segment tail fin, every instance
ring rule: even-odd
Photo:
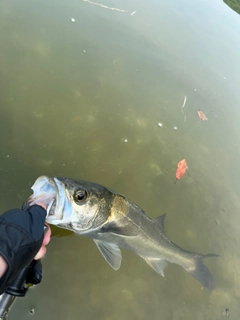
[[[189,268],[186,268],[187,271],[191,273],[194,278],[198,280],[201,284],[209,290],[213,290],[215,286],[214,281],[212,275],[208,269],[204,264],[202,260],[208,257],[216,257],[219,255],[213,254],[208,254],[206,255],[198,255],[194,257],[194,266]]]

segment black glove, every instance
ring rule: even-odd
[[[0,295],[4,292],[24,267],[30,264],[33,259],[41,247],[44,235],[44,226],[46,215],[46,211],[40,206],[34,205],[25,210],[17,209],[9,210],[0,216],[0,255],[4,258],[8,265],[8,269],[7,270],[0,280]]]

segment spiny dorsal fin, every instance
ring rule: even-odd
[[[99,250],[108,264],[115,270],[117,270],[120,268],[121,264],[122,257],[121,255],[121,251],[117,245],[113,243],[109,243],[107,242],[94,239],[93,239],[97,246]]]
[[[154,223],[162,233],[165,233],[164,224],[165,219],[166,215],[166,213],[158,217],[153,220]]]

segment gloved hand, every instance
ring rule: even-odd
[[[42,207],[38,205],[33,205],[26,210],[16,209],[9,210],[0,216],[0,256],[7,262],[7,270],[0,279],[0,295],[4,292],[24,267],[30,264],[33,259],[38,259],[42,258],[46,251],[45,245],[50,241],[50,227],[44,238],[44,227],[46,215],[46,210]]]

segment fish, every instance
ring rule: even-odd
[[[177,180],[181,179],[185,173],[187,169],[187,166],[186,159],[182,159],[184,160],[181,160],[178,164],[176,171],[176,179],[174,183],[175,185],[177,181]]]
[[[152,220],[141,208],[121,194],[115,192],[108,188],[98,184],[91,182],[60,177],[53,177],[42,176],[37,179],[32,187],[33,193],[26,201],[23,208],[26,209],[35,204],[41,202],[47,204],[47,215],[46,222],[59,227],[70,230],[76,233],[91,238],[108,264],[116,271],[120,268],[122,259],[121,248],[130,250],[145,260],[148,265],[159,274],[164,277],[164,271],[168,262],[176,264],[181,266],[195,278],[199,281],[201,285],[210,290],[214,290],[214,280],[212,275],[209,270],[203,262],[205,258],[218,256],[214,254],[201,254],[188,251],[182,248],[170,241],[166,234],[164,226],[166,213]]]
[[[198,112],[198,115],[201,120],[204,121],[208,120],[204,113],[200,110],[196,111]]]

